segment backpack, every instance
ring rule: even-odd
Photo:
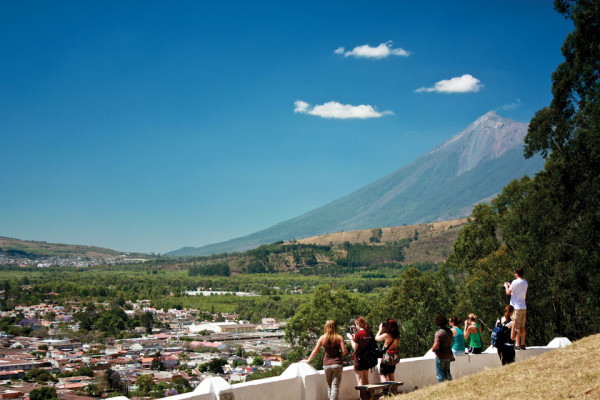
[[[491,345],[497,348],[506,344],[510,337],[510,329],[506,325],[506,323],[501,323],[499,320],[496,325],[493,329],[491,335]]]
[[[375,367],[378,362],[378,358],[382,357],[386,350],[378,347],[376,341],[372,337],[365,347],[356,353],[356,357],[360,367],[364,369],[370,369]]]

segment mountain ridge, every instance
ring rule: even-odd
[[[469,215],[474,205],[490,199],[512,180],[539,171],[543,165],[541,157],[525,160],[523,156],[522,145],[529,124],[499,117],[495,112],[488,112],[469,125],[465,129],[418,158],[381,178],[349,194],[299,216],[279,223],[269,228],[238,238],[197,248],[186,247],[166,254],[178,256],[193,255],[207,255],[217,253],[248,250],[262,244],[294,238],[303,238],[331,232],[415,224],[455,219]]]

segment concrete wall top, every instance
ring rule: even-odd
[[[170,397],[167,400],[251,400],[266,399],[291,400],[327,400],[327,386],[325,379],[324,372],[315,370],[309,363],[296,363],[289,366],[281,376],[230,385],[223,378],[206,378],[193,392]],[[400,387],[400,391],[407,392],[437,383],[434,361],[434,356],[428,352],[424,357],[402,359],[396,367],[395,380],[401,381],[405,384]],[[486,368],[493,368],[501,366],[496,348],[490,347],[481,354],[458,356],[451,366],[451,373],[454,379],[481,371]],[[359,394],[354,388],[357,384],[353,366],[343,367],[343,372],[340,389],[340,399],[358,400]],[[556,338],[546,346],[540,347],[529,347],[524,351],[516,352],[516,361],[521,361],[554,349],[567,346],[572,343],[566,338]],[[369,372],[369,383],[380,383],[377,367]],[[124,396],[116,400],[128,400]]]

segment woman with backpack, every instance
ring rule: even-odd
[[[354,370],[358,386],[367,385],[368,383],[368,374],[369,370],[372,366],[365,365],[359,361],[359,358],[365,349],[369,348],[372,344],[371,343],[374,339],[373,335],[365,318],[361,316],[355,320],[356,333],[352,336],[349,332],[347,336],[350,340],[351,345],[354,351]]]
[[[501,328],[501,333],[498,338],[498,342],[495,346],[497,349],[499,357],[503,365],[511,363],[515,361],[515,340],[516,332],[514,329],[514,321],[511,319],[515,308],[511,305],[507,305],[504,311],[504,315],[496,321],[496,326]]]
[[[394,374],[396,366],[400,359],[398,349],[399,330],[398,323],[393,319],[387,319],[385,323],[380,324],[378,332],[375,337],[375,341],[383,341],[386,351],[380,363],[380,382],[395,381]]]
[[[328,387],[328,400],[337,400],[343,371],[343,362],[342,358],[347,352],[343,338],[338,333],[336,323],[332,320],[328,320],[325,324],[324,329],[324,333],[319,339],[308,359],[301,361],[310,362],[323,346],[325,353],[323,361],[323,367]]]
[[[482,354],[482,339],[481,335],[482,331],[482,327],[477,323],[477,318],[475,314],[470,314],[465,322],[464,336],[465,340],[470,338],[469,345],[469,354]]]

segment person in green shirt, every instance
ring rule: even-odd
[[[482,327],[477,323],[477,318],[475,314],[470,314],[465,322],[464,335],[465,340],[469,338],[469,354],[482,354],[482,339],[481,335],[482,331]]]

